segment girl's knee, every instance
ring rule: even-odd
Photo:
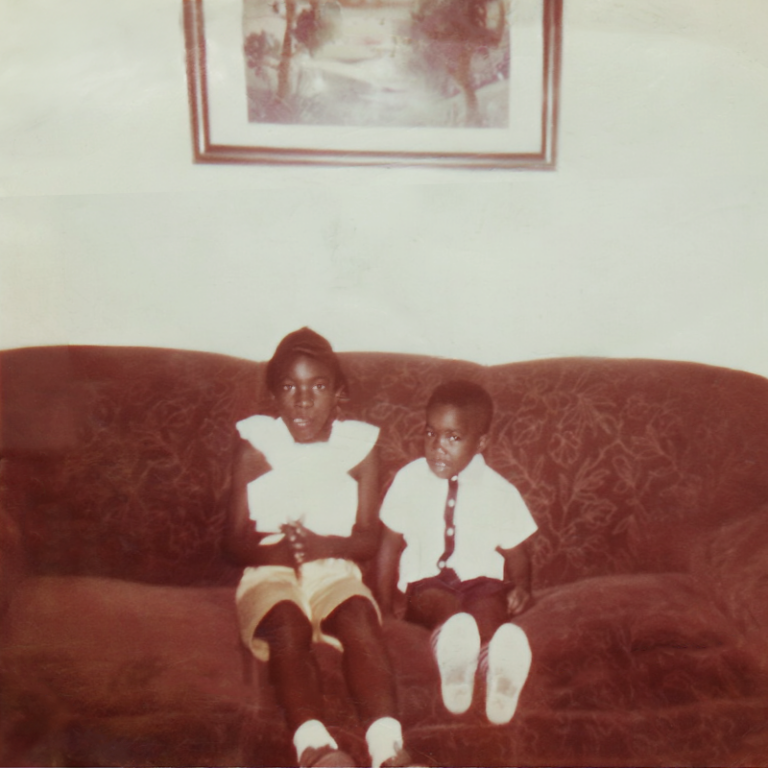
[[[323,623],[323,629],[340,638],[351,634],[358,635],[368,635],[379,632],[380,625],[377,612],[370,600],[361,596],[353,596],[342,603],[329,615]]]
[[[292,649],[311,646],[312,638],[312,627],[308,619],[298,605],[289,601],[284,601],[279,603],[270,610],[261,622],[256,631],[256,636],[266,641],[270,647],[271,652],[277,649]]]

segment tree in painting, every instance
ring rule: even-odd
[[[276,69],[276,82],[271,100],[262,106],[262,116],[266,119],[277,122],[295,122],[297,108],[292,73],[292,62],[297,51],[307,51],[311,56],[336,35],[340,22],[340,5],[334,0],[309,0],[308,6],[299,12],[298,0],[275,0],[269,8],[276,17],[283,17],[282,42],[273,34],[264,29],[249,34],[245,40],[244,50],[247,64],[257,78],[268,81],[272,70]]]
[[[457,83],[464,95],[466,108],[465,121],[466,126],[481,126],[482,122],[472,68],[473,58],[499,46],[504,37],[506,16],[503,0],[421,0],[413,14],[413,44],[424,56],[426,67],[447,73]]]

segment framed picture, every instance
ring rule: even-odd
[[[183,0],[191,129],[196,163],[449,166],[453,167],[546,170],[555,169],[562,30],[562,0]]]

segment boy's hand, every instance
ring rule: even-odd
[[[507,593],[507,611],[510,618],[520,614],[528,608],[532,601],[532,595],[527,589],[517,586]]]

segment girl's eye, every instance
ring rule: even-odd
[[[322,391],[326,389],[327,387],[327,385],[323,383],[319,383],[315,385],[315,387],[316,389]]]
[[[433,437],[434,435],[434,431],[430,429],[426,429],[425,431],[425,435],[428,437]]]
[[[289,391],[294,388],[293,387],[294,385],[290,383],[284,383],[282,386],[283,391]]]
[[[450,435],[449,438],[450,441],[455,442],[459,441],[461,439],[459,435]]]

